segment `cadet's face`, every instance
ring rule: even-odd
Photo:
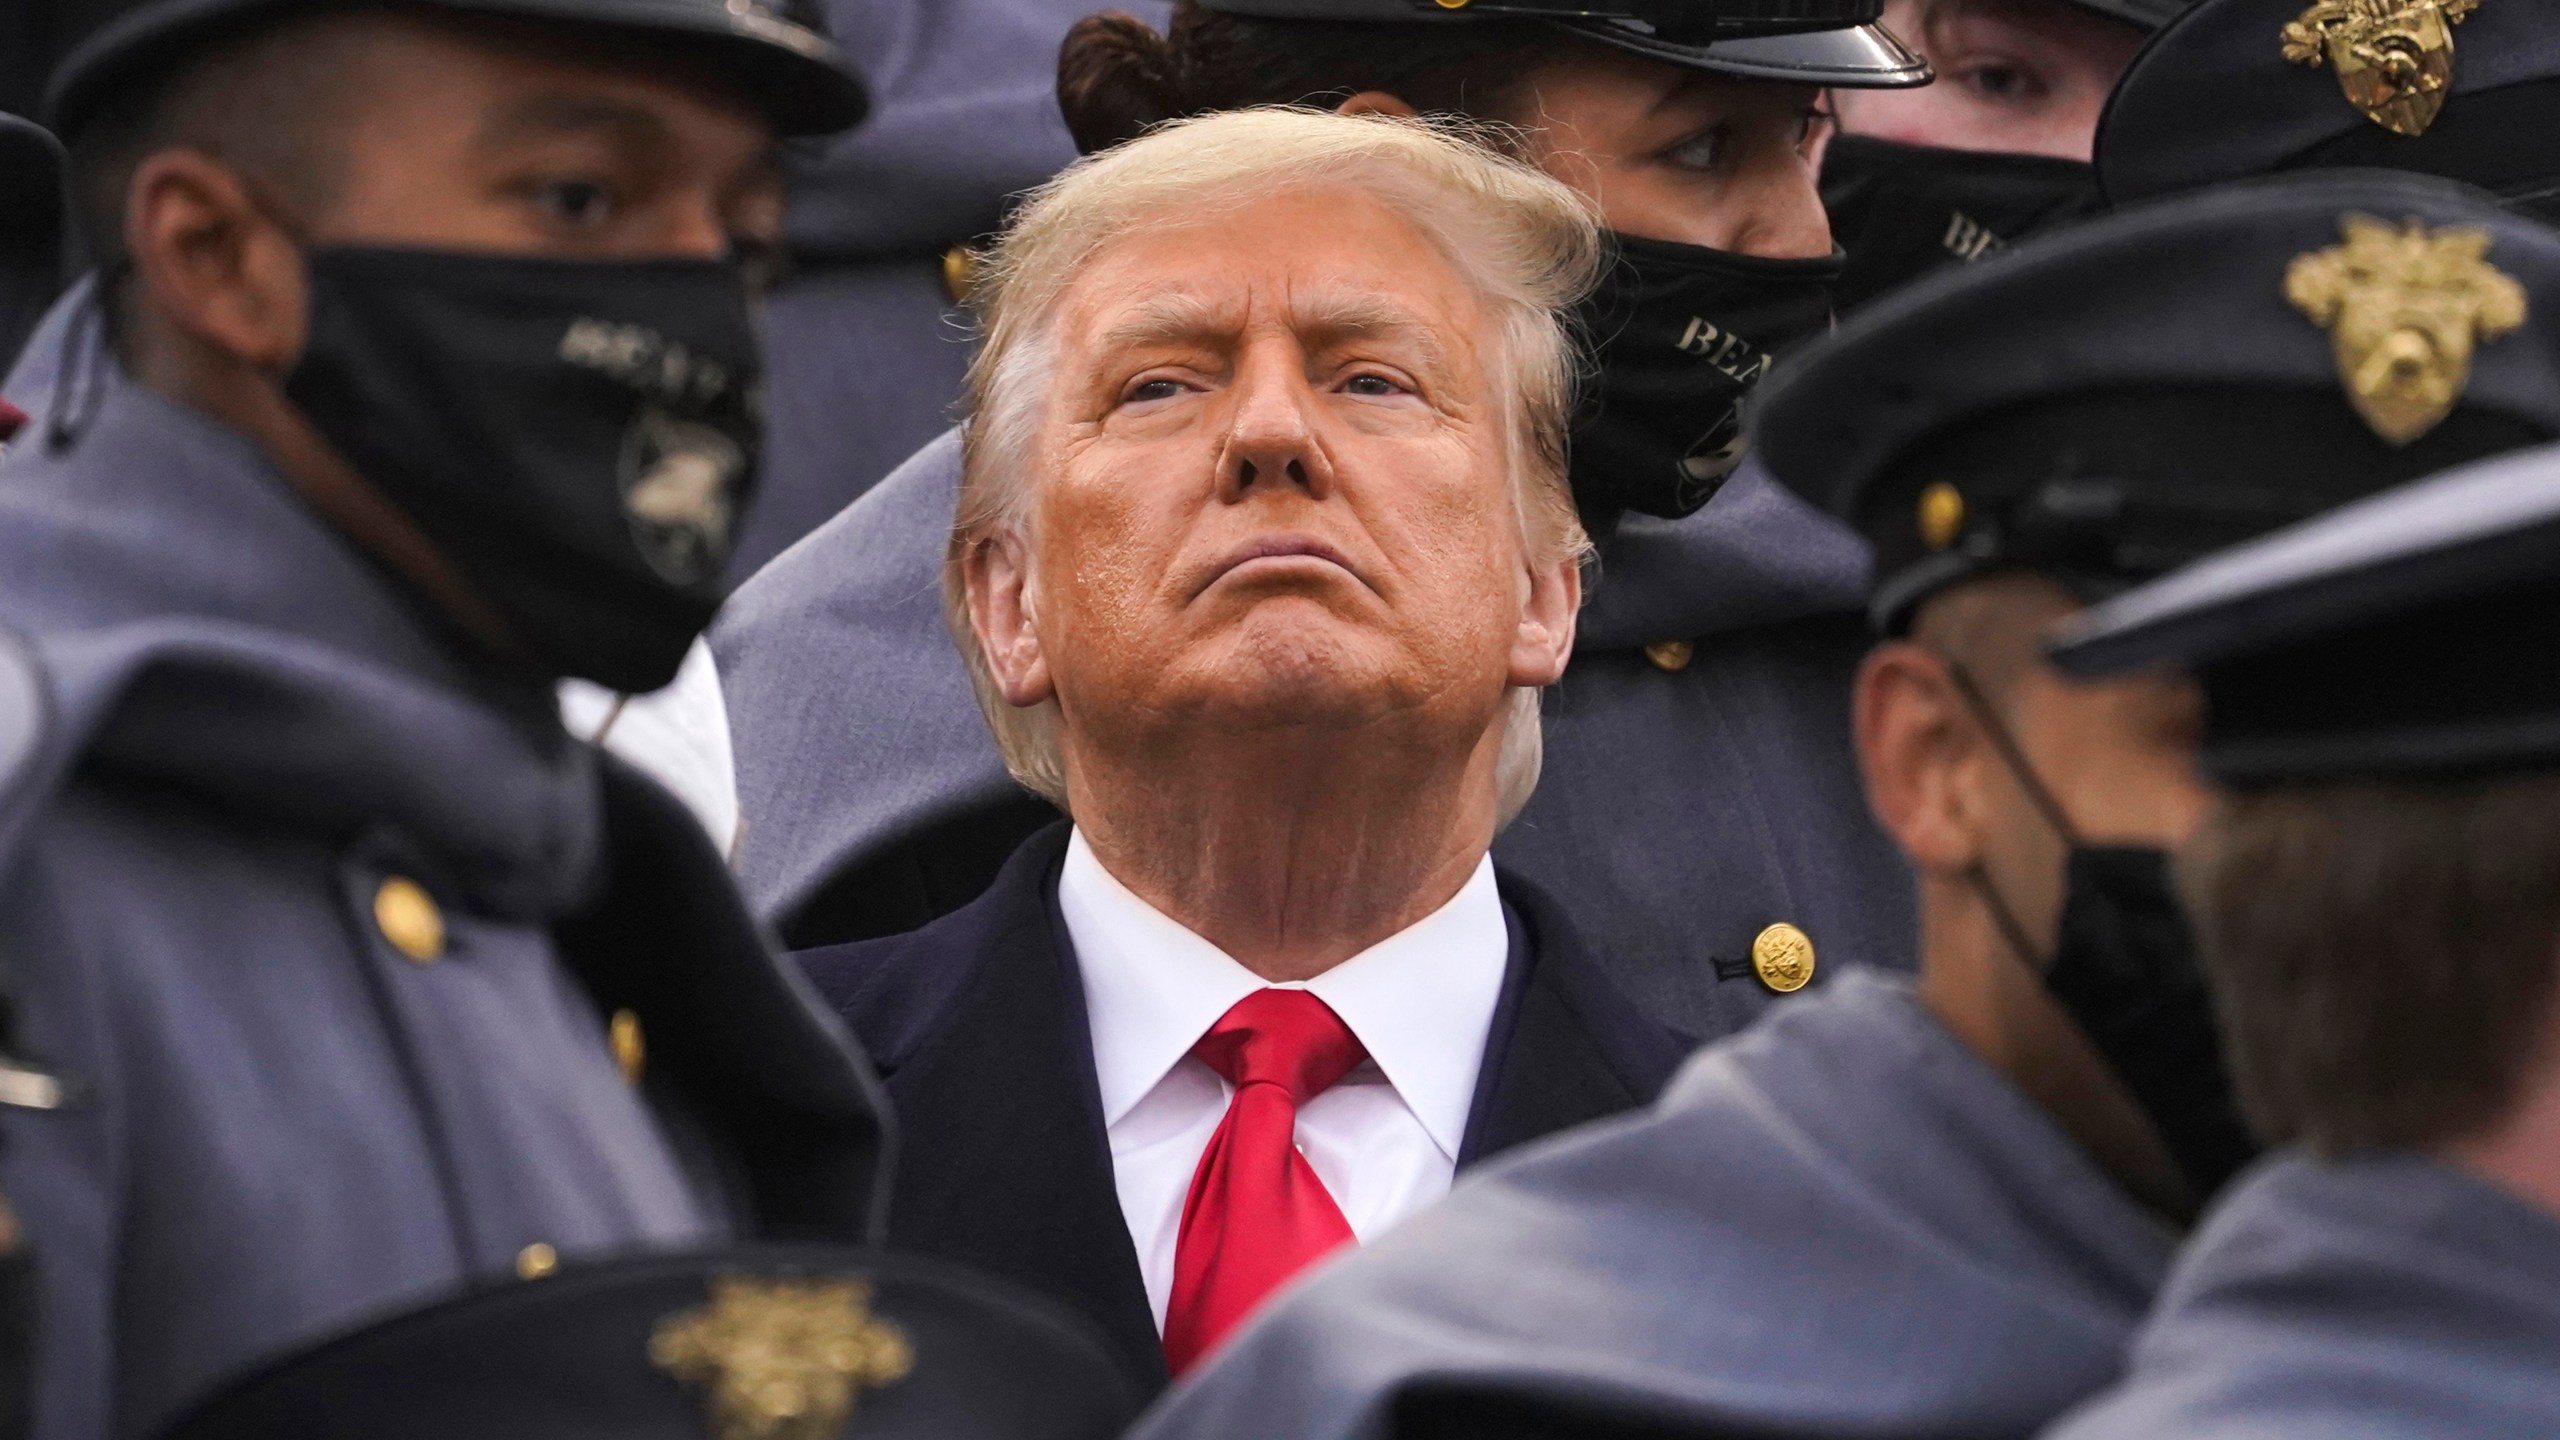
[[[1916,90],[1835,91],[1833,103],[1843,132],[1921,146],[2089,159],[2106,97],[2144,38],[2133,26],[2091,14],[2059,0],[1887,0],[1882,23],[1926,56],[1938,79]]]
[[[2181,676],[2153,675],[2106,681],[2075,680],[2040,662],[2028,665],[2005,696],[1994,698],[2027,760],[2087,844],[2177,848],[2191,835],[2211,802],[2195,765],[2203,708],[2198,688]],[[2005,769],[1986,765],[1980,772],[1993,821],[1987,829],[1985,865],[2024,924],[2048,938],[2059,921],[2066,844]],[[2057,587],[2046,586],[2042,595],[2021,602],[2040,632],[2079,607]]]
[[[317,243],[414,246],[589,260],[762,257],[781,234],[783,191],[771,127],[739,98],[680,70],[647,70],[596,48],[562,48],[554,32],[531,27],[394,22],[386,23],[345,137],[342,181],[324,213],[304,218]]]
[[[1608,227],[1628,234],[1771,258],[1812,258],[1830,253],[1830,230],[1815,185],[1820,140],[1817,93],[1812,87],[1728,79],[1597,47],[1577,47],[1536,71],[1519,113],[1506,118],[1534,130],[1541,166],[1594,201]]]
[[[1566,564],[1532,576],[1511,497],[1509,427],[1484,303],[1432,243],[1384,205],[1354,192],[1276,195],[1203,223],[1154,229],[1104,252],[1062,298],[1029,534],[1015,560],[1039,660],[998,667],[1016,704],[1057,697],[1070,742],[1111,729],[1395,724],[1400,712],[1482,734],[1510,684],[1546,684],[1561,670],[1578,589]],[[983,573],[972,588],[990,654],[1016,650],[1007,635],[990,635]]]

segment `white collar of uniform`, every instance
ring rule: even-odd
[[[1302,986],[1334,1009],[1446,1156],[1454,1161],[1460,1149],[1509,956],[1509,935],[1489,856],[1450,900],[1432,914]],[[1268,984],[1222,951],[1138,897],[1105,870],[1078,830],[1070,841],[1059,885],[1060,909],[1075,950],[1086,1001],[1105,1126],[1117,1122],[1155,1087],[1229,1008]]]

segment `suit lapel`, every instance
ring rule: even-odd
[[[903,1133],[889,1222],[892,1243],[985,1268],[1070,1302],[1101,1330],[1149,1394],[1168,1383],[1161,1346],[1119,1201],[1100,1107],[1082,988],[1053,898],[1067,831],[1063,824],[1029,843],[1044,853],[1007,869],[988,907],[995,931],[975,958],[979,967],[925,1040],[886,1077]]]
[[[1659,1094],[1691,1047],[1691,1041],[1644,1015],[1607,980],[1583,952],[1561,910],[1532,887],[1508,874],[1499,875],[1510,936],[1510,957],[1458,1163],[1462,1170],[1503,1151],[1567,1128],[1649,1104]]]

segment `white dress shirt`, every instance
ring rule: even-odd
[[[1449,1191],[1508,960],[1508,932],[1489,857],[1445,906],[1408,928],[1302,985],[1328,1004],[1368,1051],[1370,1059],[1299,1110],[1295,1139],[1357,1238],[1364,1241]],[[1188,1052],[1232,1006],[1269,983],[1131,892],[1104,869],[1079,831],[1071,839],[1060,882],[1060,907],[1080,968],[1117,1191],[1160,1332],[1172,1286],[1182,1211],[1198,1164],[1229,1103],[1232,1086]]]

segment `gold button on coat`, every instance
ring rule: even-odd
[[[1645,655],[1657,668],[1667,673],[1676,673],[1686,668],[1693,661],[1695,648],[1692,642],[1685,640],[1669,640],[1645,646]]]
[[[974,292],[978,273],[978,260],[976,255],[966,244],[949,248],[942,260],[942,276],[946,294],[953,303],[964,305],[969,302]]]
[[[1777,993],[1791,993],[1802,989],[1812,979],[1816,966],[1815,949],[1806,933],[1789,923],[1781,922],[1768,926],[1755,938],[1752,948],[1752,960],[1755,972],[1764,985]]]
[[[623,1008],[612,1015],[609,1026],[609,1043],[612,1055],[626,1083],[637,1086],[645,1074],[646,1052],[645,1033],[637,1013]]]
[[[378,930],[392,947],[409,960],[422,965],[432,963],[444,953],[447,941],[446,927],[438,906],[422,885],[406,876],[392,875],[381,882],[374,897],[373,914]]]
[[[529,1281],[544,1278],[556,1271],[559,1262],[556,1251],[548,1244],[537,1242],[523,1248],[516,1257],[515,1267],[520,1279]]]

